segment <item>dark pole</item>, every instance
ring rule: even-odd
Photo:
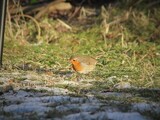
[[[0,0],[0,67],[2,67],[2,62],[3,48],[4,38],[4,34],[5,28],[4,30],[5,26],[5,18],[6,14],[7,0]]]

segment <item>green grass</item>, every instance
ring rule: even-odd
[[[59,70],[63,69],[70,72],[69,68],[70,64],[68,60],[72,55],[77,54],[83,54],[92,56],[98,59],[98,64],[94,73],[92,74],[94,78],[96,78],[99,84],[94,84],[98,88],[111,88],[116,84],[122,82],[128,82],[132,85],[136,87],[145,88],[160,88],[160,48],[159,41],[160,37],[156,37],[156,31],[158,31],[157,24],[158,26],[157,16],[160,16],[159,8],[155,8],[154,10],[149,10],[145,9],[141,10],[137,9],[132,9],[130,12],[129,18],[125,21],[116,25],[111,26],[108,33],[105,33],[106,37],[105,40],[102,34],[105,30],[102,24],[103,16],[98,16],[93,23],[93,24],[88,27],[85,25],[74,25],[71,23],[67,23],[72,27],[72,31],[60,32],[54,29],[58,22],[58,21],[46,18],[45,18],[38,22],[38,24],[41,29],[41,36],[37,37],[37,28],[32,20],[28,21],[22,20],[17,20],[16,22],[12,22],[10,27],[9,21],[7,21],[6,28],[5,38],[4,55],[3,62],[4,66],[7,66],[7,69],[12,71],[13,70],[23,68],[21,67],[25,65],[32,70],[39,69],[54,69]],[[111,22],[116,18],[118,18],[128,11],[123,8],[120,4],[119,6],[112,6],[111,11],[107,11],[109,15],[107,22]],[[113,81],[109,81],[106,79],[113,76],[117,76]],[[102,84],[99,80],[103,80]],[[38,41],[42,43],[40,45]]]

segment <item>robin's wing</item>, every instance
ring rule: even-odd
[[[98,62],[93,58],[88,56],[82,56],[84,57],[80,56],[75,57],[78,58],[78,59],[80,63],[84,63],[88,65],[94,65]]]
[[[90,65],[94,65],[98,62],[93,58],[89,58],[86,60],[86,64]]]

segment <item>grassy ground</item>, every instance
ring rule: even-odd
[[[51,69],[57,71],[70,71],[70,64],[68,60],[72,55],[77,54],[89,55],[95,57],[98,61],[97,67],[90,77],[96,79],[97,81],[92,83],[94,86],[90,88],[97,90],[103,90],[108,88],[112,88],[116,85],[128,83],[131,86],[143,88],[160,88],[160,40],[159,32],[160,28],[159,24],[160,8],[156,8],[149,9],[138,6],[131,9],[123,3],[115,4],[101,9],[101,11],[98,16],[85,18],[81,16],[81,22],[75,21],[69,22],[63,21],[73,29],[67,29],[57,20],[46,18],[44,18],[36,23],[31,19],[27,21],[22,19],[17,18],[12,21],[7,20],[5,36],[5,41],[3,62],[4,66],[9,71],[21,70],[25,69],[34,71],[37,69],[42,70],[47,70]],[[117,20],[121,20],[121,22],[117,22],[117,24],[111,24],[109,28],[107,24]],[[125,14],[130,16],[125,18]]]

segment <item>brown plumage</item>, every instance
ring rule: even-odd
[[[97,60],[89,56],[79,55],[77,56],[72,56],[70,59],[71,64],[72,64],[73,69],[79,73],[81,73],[86,74],[92,71],[93,71],[96,66]]]

